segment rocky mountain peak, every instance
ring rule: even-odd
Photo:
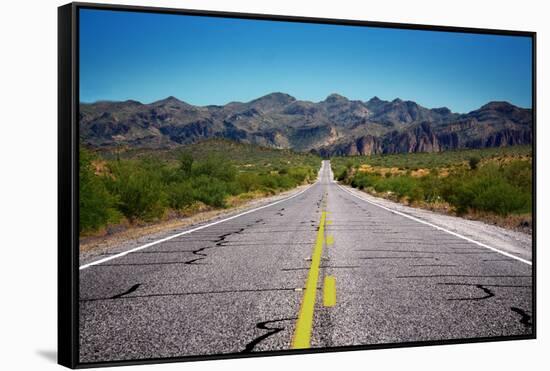
[[[170,108],[187,109],[191,108],[195,109],[195,106],[189,104],[173,96],[169,96],[169,97],[156,101],[150,104],[150,106],[154,107],[163,108]]]
[[[142,104],[141,102],[134,100],[128,99],[130,100],[127,100],[121,103],[133,106],[141,106]]]
[[[493,101],[484,105],[479,109],[482,110],[492,110],[504,112],[509,111],[514,108],[516,107],[514,106],[508,102],[504,101]]]
[[[158,104],[175,103],[184,103],[177,98],[173,96],[168,96],[168,97],[154,102],[151,104]]]
[[[275,110],[280,109],[296,101],[296,98],[292,97],[291,95],[279,92],[274,92],[248,102],[249,106],[262,111],[267,112]]]
[[[448,115],[452,114],[451,110],[449,108],[445,107],[438,107],[440,108],[435,108],[431,109],[431,111],[441,115]]]
[[[347,102],[348,100],[347,98],[343,96],[336,93],[332,93],[323,101],[329,103],[343,102]]]
[[[292,102],[296,100],[297,99],[288,94],[279,92],[272,92],[274,93],[267,94],[252,101],[251,102],[269,101],[282,103],[287,104]]]

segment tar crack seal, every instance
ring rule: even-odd
[[[249,353],[253,351],[254,347],[262,341],[271,336],[276,334],[285,329],[285,327],[268,327],[267,324],[285,321],[293,321],[297,318],[282,318],[284,319],[271,320],[257,323],[256,328],[263,330],[267,330],[268,332],[257,337],[247,344],[245,348],[241,353]]]
[[[459,298],[450,298],[447,300],[456,301],[472,300],[474,301],[487,299],[495,296],[495,294],[487,287],[481,284],[462,284],[465,286],[474,286],[479,289],[483,291],[487,295],[480,297]]]
[[[510,309],[521,316],[520,323],[527,327],[532,327],[531,316],[521,309],[516,307],[511,307]]]
[[[198,261],[203,260],[209,255],[203,252],[203,250],[210,249],[214,247],[221,247],[225,246],[226,241],[225,241],[228,236],[235,234],[239,234],[243,232],[246,228],[240,228],[239,230],[231,232],[226,233],[221,235],[214,241],[216,245],[212,246],[206,246],[192,251],[192,254],[200,256],[199,258],[195,258],[184,262],[184,264],[189,265],[200,265],[203,263],[197,263]],[[249,227],[249,225],[246,226]]]
[[[131,288],[124,292],[113,296],[112,295],[111,299],[117,299],[129,294],[137,290],[137,289],[142,285],[138,283],[138,284],[133,285]]]

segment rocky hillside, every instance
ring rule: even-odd
[[[273,93],[245,103],[232,102],[222,106],[194,106],[171,97],[149,104],[143,104],[138,101],[82,103],[80,109],[80,135],[82,142],[90,146],[110,148],[116,146],[147,148],[168,148],[196,142],[208,138],[223,138],[275,148],[289,148],[300,151],[314,151],[324,155],[347,155],[414,152],[436,152],[450,149],[475,148],[528,144],[532,143],[532,110],[520,108],[505,102],[490,102],[479,109],[466,114],[453,113],[446,107],[430,109],[421,106],[414,102],[401,100],[385,101],[375,97],[367,101],[351,100],[334,93],[321,102],[300,101],[289,95],[281,93]]]

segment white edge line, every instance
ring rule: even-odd
[[[395,214],[408,218],[415,221],[432,227],[436,229],[450,234],[456,237],[460,238],[477,245],[491,250],[495,252],[527,264],[531,266],[532,262],[509,253],[500,250],[470,238],[431,223],[425,221],[404,213],[388,208],[370,200],[368,200],[357,195],[352,192],[339,184],[335,182],[337,186],[346,192],[355,197],[359,199],[379,207],[388,211]]]
[[[248,210],[238,214],[200,226],[169,236],[123,252],[95,261],[83,265],[79,267],[79,270],[83,270],[92,266],[100,264],[126,255],[161,243],[183,235],[188,234],[203,229],[228,221],[239,217],[277,204],[289,200],[302,194],[318,182],[318,180],[305,189],[289,197],[276,201],[272,203]]]

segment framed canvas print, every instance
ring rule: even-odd
[[[59,265],[59,363],[71,368],[506,340],[535,339],[535,32],[531,32],[219,12],[76,3],[59,7]]]

